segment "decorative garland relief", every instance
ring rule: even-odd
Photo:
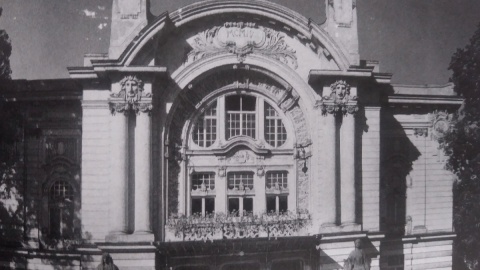
[[[186,40],[193,49],[188,54],[186,63],[188,64],[200,59],[210,56],[222,53],[231,53],[236,55],[239,62],[244,62],[248,54],[259,54],[271,58],[288,65],[295,70],[298,66],[296,53],[285,41],[285,35],[282,33],[269,28],[262,27],[250,22],[228,22],[221,26],[217,26],[202,32]]]

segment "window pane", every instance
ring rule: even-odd
[[[243,198],[243,211],[247,213],[248,215],[248,213],[252,213],[253,211],[253,198]]]
[[[272,106],[265,102],[265,132],[264,136],[267,143],[274,147],[278,147],[282,145],[286,140],[287,134],[286,136],[286,131],[280,116],[278,113]]]
[[[206,214],[209,214],[214,212],[215,210],[215,199],[213,198],[205,198],[205,208]]]
[[[229,95],[231,96],[226,96],[225,100],[226,106],[226,110],[229,111],[240,111],[241,97],[240,95]]]
[[[276,196],[267,196],[266,199],[266,207],[267,213],[274,212],[276,212]]]
[[[239,198],[229,198],[228,201],[228,209],[229,213],[231,213],[236,212],[238,215],[239,207]]]
[[[279,196],[279,210],[280,212],[284,212],[288,211],[288,197],[286,196]]]
[[[208,173],[196,173],[192,175],[192,190],[202,190],[202,183],[204,184],[203,187],[206,190],[214,190],[215,188],[215,174],[210,172]]]
[[[256,109],[256,98],[252,96],[241,96],[242,106],[242,111],[255,111]]]
[[[200,198],[192,198],[191,203],[191,209],[192,215],[195,214],[197,214],[201,215],[202,213],[202,199]]]

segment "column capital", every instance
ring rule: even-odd
[[[346,104],[342,106],[342,110],[345,116],[349,114],[354,115],[358,112],[359,108],[358,109],[358,105],[356,102],[351,104]]]
[[[134,103],[132,106],[132,110],[138,114],[143,113],[147,113],[145,114],[150,115],[153,108],[153,106],[151,100],[147,100],[149,101],[145,101]]]

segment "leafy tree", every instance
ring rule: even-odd
[[[10,79],[11,71],[9,58],[11,54],[12,50],[12,48],[9,37],[5,30],[0,30],[0,80],[5,79]],[[2,9],[0,6],[0,17],[2,14]]]
[[[455,92],[464,97],[464,102],[453,117],[452,128],[442,141],[443,148],[448,157],[447,168],[456,174],[458,179],[454,185],[454,226],[457,234],[457,238],[454,249],[454,269],[480,269],[480,25],[465,48],[457,50],[453,56],[449,68],[453,73],[452,78]]]

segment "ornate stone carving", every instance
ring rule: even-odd
[[[278,106],[285,112],[291,109],[297,102],[299,98],[292,90],[294,89],[292,88],[288,88],[284,93],[280,99],[278,103]]]
[[[436,140],[438,140],[442,138],[447,134],[451,127],[451,117],[447,112],[443,111],[436,111],[429,117],[431,117],[432,125],[432,137]]]
[[[339,80],[334,83],[330,85],[331,91],[329,95],[323,95],[323,101],[318,101],[315,105],[315,109],[321,109],[324,115],[329,114],[335,114],[339,112],[343,112],[345,114],[354,114],[358,111],[357,98],[356,96],[352,96],[350,91],[351,87],[345,80]]]
[[[343,80],[339,80],[334,83],[330,85],[331,91],[330,95],[328,95],[324,96],[324,99],[333,101],[336,104],[345,104],[350,100],[357,100],[356,96],[351,96],[350,93],[351,88],[349,84],[345,81]]]
[[[271,58],[288,65],[294,69],[298,67],[296,52],[288,46],[284,39],[284,34],[271,29],[256,25],[256,23],[232,22],[228,22],[221,26],[216,26],[205,31],[201,32],[187,40],[193,49],[188,55],[187,63],[195,61],[200,59],[206,57],[222,53],[232,53],[236,55],[239,62],[244,62],[248,54],[259,54]]]
[[[112,93],[110,101],[110,109],[112,113],[127,113],[131,111],[138,112],[136,113],[143,112],[150,113],[153,108],[151,101],[151,93],[145,93],[143,87],[143,82],[135,76],[130,75],[125,77],[120,81],[121,89],[118,93]]]
[[[236,152],[231,156],[227,158],[226,157],[226,162],[232,164],[237,164],[252,163],[256,160],[254,158],[255,154],[248,150],[240,150]]]

